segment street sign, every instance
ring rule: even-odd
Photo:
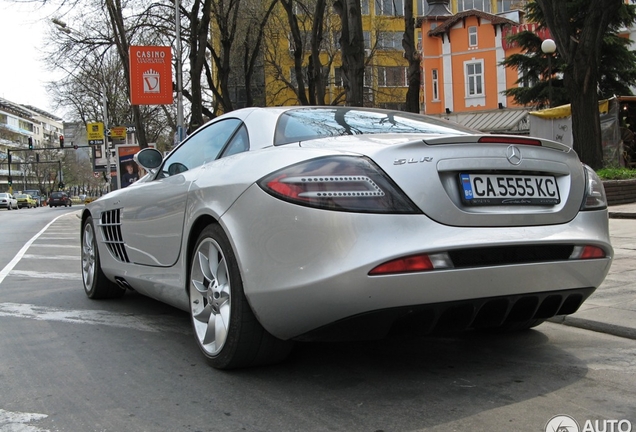
[[[95,141],[104,139],[104,124],[101,122],[93,122],[91,123],[87,123],[87,137],[89,141]]]
[[[115,127],[111,127],[109,130],[109,136],[114,139],[126,139],[127,135],[127,127],[125,126],[117,126]]]

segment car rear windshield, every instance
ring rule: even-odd
[[[60,192],[53,192],[52,194],[51,192],[51,197],[54,198],[60,198],[65,196],[65,194]]]
[[[281,115],[276,126],[274,145],[280,145],[320,138],[346,135],[398,133],[449,135],[462,135],[476,132],[445,120],[410,113],[356,108],[344,107],[325,108],[303,108],[290,110]]]

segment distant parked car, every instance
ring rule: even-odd
[[[17,201],[12,194],[8,193],[0,193],[0,208],[7,208],[7,210],[18,209],[19,209]]]
[[[31,195],[22,193],[24,194],[19,194],[15,196],[19,208],[23,208],[24,207],[28,208],[37,207],[37,203],[36,201]]]
[[[66,192],[52,192],[49,197],[48,204],[51,207],[66,206],[71,207],[72,203],[71,199]]]
[[[36,189],[37,190],[24,190],[23,193],[26,194],[30,195],[35,199],[36,203],[36,207],[39,207],[45,204],[46,200],[46,198],[45,197],[41,195],[40,191]]]

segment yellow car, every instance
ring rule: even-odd
[[[38,206],[36,201],[31,195],[27,194],[19,194],[14,197],[17,199],[18,204],[18,208],[21,208],[25,207],[30,208]]]

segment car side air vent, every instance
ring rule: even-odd
[[[101,214],[100,225],[103,236],[104,242],[113,257],[119,261],[129,263],[130,261],[127,254],[124,241],[122,237],[120,215],[120,209],[116,209],[114,210],[106,211]]]

